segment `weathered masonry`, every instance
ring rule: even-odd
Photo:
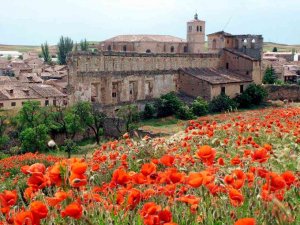
[[[158,98],[163,94],[173,91],[178,91],[178,79],[179,77],[178,72],[179,68],[216,67],[220,67],[220,55],[215,53],[189,54],[153,54],[131,53],[115,53],[111,52],[89,53],[73,53],[69,58],[69,81],[72,92],[70,101],[73,103],[82,100],[94,102],[105,108],[113,108],[121,104],[132,102],[139,103],[153,99]]]

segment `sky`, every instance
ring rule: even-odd
[[[262,34],[265,41],[289,44],[300,44],[300,0],[294,0],[0,0],[0,44],[9,44],[39,45],[46,41],[51,44],[56,44],[61,35],[71,37],[76,43],[85,38],[89,41],[101,41],[122,34],[153,34],[172,35],[186,39],[186,22],[192,20],[196,11],[199,15],[199,19],[206,21],[206,34],[222,30],[235,34]]]

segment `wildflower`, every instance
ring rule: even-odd
[[[256,225],[256,222],[254,218],[243,218],[238,220],[233,224],[236,225]]]
[[[202,160],[204,164],[208,165],[212,165],[216,154],[216,151],[214,149],[207,145],[204,146],[200,147],[199,147],[197,152],[196,153],[198,157]]]
[[[78,202],[74,202],[70,204],[61,212],[62,217],[67,217],[65,216],[71,217],[77,219],[78,219],[82,216],[82,212],[83,210],[81,204],[78,203]]]

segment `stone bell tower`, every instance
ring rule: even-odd
[[[191,53],[200,53],[205,51],[205,21],[199,20],[198,18],[198,14],[196,13],[194,17],[194,20],[187,22],[187,34],[188,52]]]

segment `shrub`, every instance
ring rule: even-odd
[[[264,101],[267,96],[267,92],[265,88],[263,86],[254,84],[250,84],[247,88],[241,95],[237,96],[235,100],[239,105],[239,107],[244,108],[248,108],[252,106],[253,105],[259,105]]]
[[[153,118],[156,111],[154,105],[149,103],[148,102],[145,106],[145,108],[143,114],[143,118],[145,119],[149,119]]]
[[[202,97],[199,97],[195,100],[194,101],[191,106],[191,109],[194,114],[194,115],[198,116],[202,116],[207,114],[208,112],[208,102],[203,99]]]
[[[183,102],[178,98],[174,92],[172,92],[165,95],[163,95],[159,98],[155,104],[155,105],[157,109],[157,116],[160,117],[164,117],[168,116],[173,115],[179,110],[179,108],[183,106]]]
[[[265,72],[263,79],[263,83],[266,84],[274,84],[276,80],[275,71],[272,66],[270,67],[268,67]]]
[[[209,108],[210,112],[221,112],[229,110],[233,110],[233,109],[237,108],[237,103],[228,96],[224,94],[222,94],[218,96],[213,98],[213,99],[209,104]]]
[[[194,115],[191,109],[186,105],[182,106],[178,109],[176,113],[176,117],[179,119],[186,120],[193,119],[194,117]]]

